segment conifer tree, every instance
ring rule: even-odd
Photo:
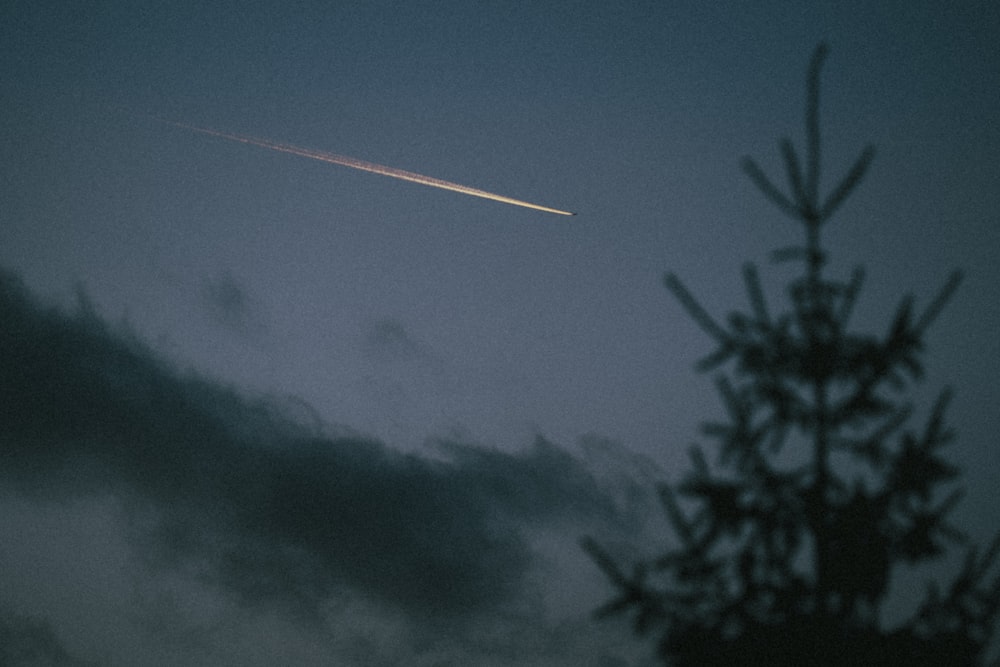
[[[719,373],[716,383],[728,413],[726,422],[704,424],[702,433],[717,444],[717,462],[710,464],[700,446],[691,449],[692,469],[674,488],[664,484],[659,491],[677,544],[662,555],[631,565],[621,564],[591,538],[582,544],[619,591],[597,614],[633,613],[637,633],[657,632],[663,661],[681,666],[784,665],[984,665],[1000,602],[1000,578],[989,573],[1000,546],[1000,536],[983,552],[971,547],[947,519],[962,491],[952,488],[959,471],[943,458],[941,448],[953,437],[944,419],[950,393],[943,390],[922,427],[913,425],[905,390],[922,377],[922,337],[957,288],[962,275],[954,272],[927,306],[918,310],[909,296],[900,302],[884,336],[853,333],[847,327],[864,278],[859,268],[845,281],[828,277],[821,232],[839,207],[861,181],[875,153],[869,145],[827,195],[820,194],[819,75],[827,47],[818,46],[808,68],[804,155],[787,139],[779,143],[789,186],[784,192],[749,158],[742,163],[748,177],[781,212],[801,224],[805,243],[775,251],[774,260],[797,262],[803,270],[788,286],[784,312],[772,312],[753,264],[743,269],[750,312],[730,314],[724,325],[714,320],[676,275],[666,274],[665,285],[718,347],[697,368]],[[941,557],[952,547],[967,549],[963,566],[944,588],[931,584],[921,605],[907,618],[890,626],[880,615],[892,574],[902,565],[919,565]]]

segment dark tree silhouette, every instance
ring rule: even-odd
[[[845,282],[824,276],[826,254],[819,239],[824,226],[864,176],[875,152],[867,146],[837,186],[826,196],[820,194],[819,72],[827,50],[821,43],[808,68],[804,162],[789,140],[780,142],[790,192],[786,194],[749,158],[742,163],[746,174],[773,204],[804,227],[805,244],[775,251],[774,260],[801,262],[804,272],[789,284],[787,312],[771,312],[753,264],[743,270],[751,312],[730,314],[725,326],[715,321],[674,274],[665,275],[665,285],[719,348],[698,364],[701,372],[726,367],[716,382],[728,413],[728,421],[703,425],[704,434],[718,443],[718,463],[710,466],[699,446],[692,449],[693,470],[675,487],[659,489],[677,544],[663,555],[626,567],[589,537],[582,544],[620,592],[597,616],[633,611],[637,633],[658,632],[663,661],[678,665],[983,665],[1000,604],[1000,577],[991,580],[988,572],[1000,547],[1000,535],[983,554],[970,547],[959,573],[943,590],[931,584],[922,604],[897,626],[885,627],[878,617],[894,569],[932,561],[966,539],[946,521],[962,491],[945,492],[959,472],[941,457],[941,448],[953,437],[943,420],[950,393],[942,392],[922,430],[909,427],[912,408],[901,394],[921,376],[922,337],[958,286],[961,276],[957,271],[919,314],[909,296],[901,301],[884,337],[851,333],[846,327],[864,278],[860,268]]]

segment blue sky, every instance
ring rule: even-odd
[[[914,398],[926,407],[945,383],[954,387],[955,460],[963,466],[970,490],[957,517],[975,535],[986,535],[997,524],[990,491],[997,479],[998,276],[1000,188],[1000,57],[994,45],[1000,13],[992,2],[809,3],[593,2],[569,3],[97,3],[13,2],[0,9],[0,179],[0,266],[25,284],[28,313],[58,305],[71,311],[80,293],[113,334],[141,341],[139,356],[166,386],[188,376],[284,415],[278,433],[301,421],[424,461],[440,460],[442,439],[511,458],[473,460],[529,466],[539,435],[594,479],[581,496],[625,514],[626,478],[676,479],[700,422],[719,413],[712,382],[692,369],[711,344],[662,288],[661,273],[673,270],[719,316],[745,305],[740,274],[744,261],[757,261],[776,300],[789,268],[767,264],[767,252],[795,240],[796,229],[769,206],[738,169],[745,154],[777,173],[779,137],[800,138],[806,60],[821,38],[832,48],[823,73],[822,117],[828,186],[868,141],[878,149],[869,177],[828,229],[833,273],[865,263],[869,275],[856,320],[860,328],[881,331],[896,300],[911,291],[925,304],[954,267],[967,272],[961,290],[928,336],[928,377]],[[351,585],[329,598],[323,629],[313,632],[269,605],[248,606],[182,568],[155,570],[136,553],[136,518],[116,493],[73,493],[57,501],[10,492],[1,530],[31,546],[0,549],[0,590],[10,612],[44,618],[73,654],[110,664],[216,664],[221,645],[252,636],[261,655],[298,650],[303,665],[375,652],[385,665],[480,660],[504,642],[481,628],[535,628],[535,642],[489,664],[584,664],[579,656],[631,659],[642,652],[621,627],[592,625],[586,614],[608,591],[574,541],[583,532],[629,532],[599,511],[562,515],[539,499],[541,519],[501,510],[503,530],[528,555],[516,577],[518,609],[478,606],[476,630],[443,632]],[[158,123],[151,116],[357,157],[578,213],[566,219],[217,139]],[[90,619],[107,613],[144,630],[125,642],[97,630]],[[113,583],[79,603],[62,599],[102,576]],[[358,649],[383,630],[393,647]],[[442,478],[459,479],[470,470],[453,460]],[[76,570],[64,564],[68,553],[90,554]],[[211,413],[226,428],[243,417]],[[360,619],[345,632],[344,609]],[[63,530],[84,522],[94,534]]]

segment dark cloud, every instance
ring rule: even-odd
[[[252,298],[244,285],[229,272],[224,272],[213,279],[204,281],[201,288],[202,298],[212,318],[218,323],[228,328],[245,334],[250,333],[257,319]]]
[[[367,356],[375,360],[387,362],[396,361],[406,361],[427,359],[430,355],[411,335],[400,321],[392,319],[381,319],[372,323],[369,329],[365,332],[363,348]]]
[[[236,391],[172,369],[134,338],[112,330],[90,310],[71,315],[37,305],[14,275],[0,275],[0,450],[4,461],[0,480],[7,493],[39,499],[110,493],[129,501],[136,547],[152,564],[191,572],[252,604],[278,604],[308,615],[318,612],[327,598],[348,589],[395,608],[444,620],[501,606],[516,595],[533,558],[524,530],[561,521],[595,524],[615,521],[617,505],[593,475],[573,456],[543,439],[516,455],[457,442],[442,443],[434,456],[401,453],[369,438],[331,434],[293,419],[278,402],[243,397]]]
[[[40,619],[0,613],[0,665],[12,667],[25,667],[29,666],[42,667],[96,667],[97,663],[87,662],[73,655],[65,649],[49,624]]]

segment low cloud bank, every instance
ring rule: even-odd
[[[524,532],[552,525],[609,526],[626,520],[612,495],[576,456],[542,439],[514,454],[458,442],[442,442],[428,455],[398,452],[370,438],[334,433],[295,421],[277,401],[247,398],[231,388],[176,370],[131,334],[113,330],[85,305],[72,315],[37,303],[15,275],[1,273],[0,294],[0,493],[41,501],[109,494],[124,500],[131,517],[135,547],[149,563],[189,572],[251,604],[277,605],[307,616],[320,613],[324,602],[339,591],[354,591],[405,613],[460,620],[479,610],[498,609],[518,594],[534,557]]]

